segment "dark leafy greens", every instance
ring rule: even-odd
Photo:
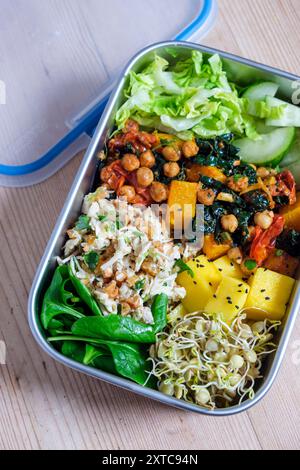
[[[69,265],[63,265],[58,267],[55,272],[51,283],[45,295],[42,307],[41,318],[42,324],[48,335],[48,341],[56,345],[61,353],[74,360],[130,379],[140,384],[144,384],[149,376],[146,361],[147,355],[146,346],[155,342],[157,333],[163,330],[167,323],[167,313],[168,297],[164,294],[155,296],[152,305],[152,312],[154,321],[153,325],[147,325],[131,318],[118,315],[111,315],[104,317],[99,306],[89,290],[78,278],[76,274],[80,267],[76,259],[72,258]]]
[[[298,232],[294,230],[286,230],[278,237],[276,245],[278,249],[284,250],[286,252],[291,256],[295,257],[299,257],[300,255],[300,232]]]

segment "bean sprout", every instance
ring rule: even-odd
[[[164,393],[202,406],[209,409],[224,408],[241,402],[246,399],[253,399],[255,395],[255,383],[261,376],[261,371],[264,357],[277,349],[272,341],[274,333],[282,323],[267,320],[250,324],[246,322],[247,315],[242,310],[231,325],[224,323],[219,315],[213,315],[205,313],[189,314],[178,322],[174,321],[170,323],[168,331],[157,335],[157,341],[150,351],[152,366],[151,374],[158,379],[158,389]]]

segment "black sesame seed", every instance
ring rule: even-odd
[[[214,286],[213,285],[210,281],[209,284],[210,286]]]
[[[239,284],[238,287],[242,287],[243,285],[244,284]]]
[[[197,285],[197,282],[195,281],[192,282],[194,283],[192,284]]]
[[[261,292],[262,293],[266,292],[266,289],[262,289]]]
[[[236,292],[241,293],[242,293],[242,290],[239,290]]]
[[[267,301],[271,300],[271,298],[269,297],[265,297],[266,302]]]
[[[239,310],[239,306],[236,305],[235,307],[238,311]]]
[[[246,288],[245,293],[248,294],[249,292],[248,288],[247,290]]]
[[[214,293],[213,297],[216,299],[217,297]]]
[[[232,305],[233,304],[232,300],[228,300],[228,304]]]
[[[223,272],[223,269],[221,268],[219,268],[219,272]]]
[[[230,263],[231,267],[234,267],[234,264],[232,262]]]

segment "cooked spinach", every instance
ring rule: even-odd
[[[276,247],[279,249],[283,250],[289,254],[291,256],[295,257],[299,257],[300,255],[300,232],[294,231],[296,230],[286,230],[277,238]]]
[[[240,165],[232,168],[232,172],[233,176],[238,175],[239,175],[243,177],[248,177],[248,181],[250,185],[253,185],[257,183],[257,177],[256,170],[251,166],[247,164],[241,163]]]
[[[255,190],[247,193],[243,196],[244,200],[251,211],[260,212],[262,212],[269,209],[270,207],[270,203],[268,198],[265,193],[259,190]]]

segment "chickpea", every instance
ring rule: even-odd
[[[229,178],[227,184],[230,189],[236,192],[240,192],[244,191],[248,188],[249,184],[249,180],[248,177],[238,177],[234,176]]]
[[[238,264],[241,264],[243,259],[243,255],[241,249],[237,247],[229,250],[227,254],[229,258],[230,259]]]
[[[258,177],[263,178],[265,178],[269,176],[270,175],[270,171],[267,168],[261,167],[259,168],[258,168],[256,173]]]
[[[162,152],[163,157],[168,161],[175,162],[179,161],[181,157],[181,152],[177,149],[176,148],[171,146],[168,146],[164,148]]]
[[[237,229],[239,224],[238,223],[238,219],[232,214],[230,215],[226,215],[221,218],[221,224],[223,228],[226,232],[234,233]]]
[[[166,201],[168,198],[168,190],[167,186],[159,182],[153,182],[150,188],[150,194],[152,198],[155,202],[160,203]]]
[[[137,170],[137,182],[139,186],[144,187],[144,188],[149,186],[153,183],[154,179],[154,175],[150,168],[142,167]]]
[[[199,147],[197,146],[196,142],[191,140],[192,141],[187,141],[183,144],[182,149],[183,154],[185,158],[191,158],[197,155],[199,151]]]
[[[168,162],[170,163],[166,163],[163,168],[165,176],[169,178],[173,178],[177,176],[180,172],[180,168],[178,164],[179,163],[173,162]]]
[[[142,167],[150,168],[151,169],[155,164],[155,157],[152,151],[151,150],[147,150],[140,155],[140,163]]]
[[[119,294],[119,290],[117,286],[115,281],[111,281],[111,283],[107,285],[108,286],[103,289],[103,292],[107,294],[110,299],[115,299],[117,298]]]
[[[122,187],[119,193],[119,196],[124,198],[126,199],[128,203],[132,203],[136,195],[136,192],[133,186],[126,185]]]
[[[203,189],[199,189],[197,193],[198,202],[206,206],[210,206],[213,205],[216,196],[213,190],[211,189],[206,189],[208,190]]]
[[[141,267],[142,271],[151,276],[156,276],[158,273],[158,269],[156,264],[152,261],[145,260],[147,261],[144,261]]]
[[[107,183],[112,175],[111,169],[108,167],[104,167],[101,171],[100,177],[102,182]]]
[[[138,158],[133,154],[125,154],[122,159],[121,162],[122,166],[126,171],[131,172],[135,171],[136,170],[140,167],[140,162]]]
[[[136,134],[137,133],[139,132],[139,125],[136,121],[129,119],[128,119],[125,124],[124,128],[123,128],[122,132],[125,133],[131,132]]]
[[[262,228],[264,230],[266,230],[272,225],[274,217],[274,212],[265,210],[267,211],[265,211],[260,213],[256,213],[255,217],[254,218],[255,224]]]

